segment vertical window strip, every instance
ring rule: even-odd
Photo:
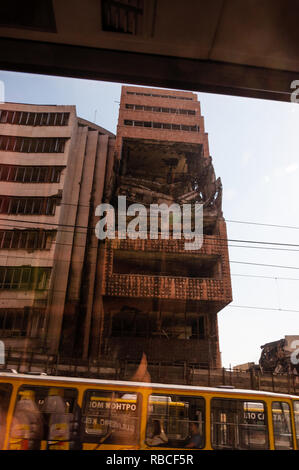
[[[0,138],[0,150],[12,151],[16,152],[49,153],[60,153],[64,152],[64,146],[67,139],[65,138],[28,138],[24,137],[8,136],[2,135]]]
[[[0,199],[0,212],[8,214],[20,214],[51,215],[55,215],[56,205],[57,202],[55,197],[50,197],[36,198],[32,197],[28,198],[24,197],[16,198],[18,197],[12,197],[2,196]]]
[[[125,106],[126,109],[138,110],[142,111],[153,112],[157,112],[162,113],[160,112],[167,113],[189,115],[196,115],[196,110],[183,109],[179,108],[168,108],[152,106],[140,105],[126,103]]]
[[[55,235],[55,231],[37,230],[0,230],[0,249],[30,249],[28,250],[37,249],[50,249]]]
[[[14,182],[33,183],[59,183],[60,179],[61,173],[64,167],[60,166],[43,166],[39,167],[35,166],[29,166],[3,165],[0,164],[0,181]]]
[[[51,273],[51,268],[45,267],[25,267],[0,267],[0,289],[3,290],[17,289],[24,290],[43,290],[47,288]]]
[[[200,127],[196,125],[187,125],[181,124],[167,123],[163,123],[146,121],[128,120],[124,120],[124,125],[128,125],[137,127],[158,128],[159,128],[184,131],[200,132]]]

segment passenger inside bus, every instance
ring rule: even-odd
[[[189,443],[184,447],[189,448],[200,448],[203,446],[202,437],[199,431],[199,427],[198,423],[194,422],[191,422],[190,427],[191,438]]]
[[[146,444],[150,446],[158,446],[167,444],[168,440],[168,439],[163,428],[163,426],[160,420],[155,419],[154,421],[153,419],[153,427],[152,436],[146,439]]]

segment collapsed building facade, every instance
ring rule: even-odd
[[[221,366],[217,315],[232,299],[226,228],[222,212],[222,188],[220,178],[216,178],[197,95],[193,93],[124,86],[122,90],[118,124],[116,136],[98,126],[78,118],[74,107],[46,107],[5,103],[1,108],[1,208],[3,223],[1,228],[2,244],[0,299],[0,339],[16,347],[85,359],[109,359],[112,365],[118,360],[126,359],[138,364],[143,352],[149,361],[163,361],[169,363],[184,361],[211,368]],[[165,206],[203,203],[203,244],[199,249],[185,250],[185,239],[174,238],[172,231],[174,220],[170,220],[170,232],[168,240],[159,233],[155,240],[149,237],[131,239],[116,232],[115,239],[97,240],[95,229],[97,222],[96,207],[106,202],[117,209],[118,196],[126,197],[127,206],[138,203],[149,210],[151,203]],[[27,233],[24,243],[21,233]]]
[[[216,178],[209,152],[208,137],[204,129],[204,122],[195,93],[134,87],[122,87],[119,118],[116,138],[114,176],[106,187],[105,200],[116,206],[117,196],[126,196],[127,204],[141,203],[149,210],[150,204],[188,204],[203,203],[203,222],[204,242],[199,250],[185,251],[183,239],[163,239],[160,232],[158,239],[123,239],[105,240],[103,248],[104,265],[103,282],[103,320],[98,353],[117,358],[126,358],[137,362],[143,351],[149,360],[173,362],[186,360],[205,367],[219,367],[221,363],[218,336],[217,313],[232,300],[226,229],[221,206],[222,189],[221,180]]]
[[[259,365],[261,372],[270,372],[275,374],[288,373],[299,374],[299,336],[291,336],[289,335],[277,341],[267,343],[261,346],[262,351],[260,356]]]

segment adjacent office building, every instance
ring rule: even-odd
[[[90,218],[94,212],[93,206],[101,202],[107,161],[112,158],[114,135],[100,127],[77,117],[75,106],[43,106],[9,103],[0,105],[0,250],[0,335],[6,346],[22,350],[57,352],[62,348],[69,352],[69,334],[73,334],[81,318],[80,309],[82,286],[86,280],[84,276],[84,263],[96,253],[89,228]]]

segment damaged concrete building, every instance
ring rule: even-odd
[[[217,315],[232,299],[226,228],[222,212],[222,188],[220,178],[216,178],[197,94],[189,92],[122,86],[117,136],[76,116],[75,107],[47,107],[6,103],[1,108],[1,127],[2,214],[8,227],[1,227],[2,245],[0,335],[8,344],[67,357],[110,360],[111,364],[124,359],[138,364],[142,353],[146,353],[148,361],[171,363],[186,361],[199,367],[221,367]],[[116,207],[118,196],[126,196],[127,205],[138,203],[148,208],[152,204],[203,204],[203,246],[199,249],[185,250],[183,239],[174,239],[171,232],[168,240],[160,235],[156,239],[132,239],[121,237],[99,241],[94,233],[98,219],[94,211],[102,201]],[[28,242],[34,231],[43,235],[47,228],[47,243]],[[29,226],[31,234],[25,244],[19,240]],[[49,166],[47,177],[34,175]],[[38,281],[22,281],[26,273]]]
[[[102,329],[94,353],[116,358],[125,358],[134,362],[145,352],[149,361],[186,361],[205,367],[221,367],[218,334],[217,313],[231,302],[232,298],[226,228],[221,206],[222,189],[220,178],[216,179],[209,151],[208,138],[196,93],[123,86],[122,90],[115,150],[115,172],[111,180],[106,186],[105,200],[116,206],[116,196],[126,196],[127,204],[141,203],[149,208],[150,204],[185,204],[204,203],[204,241],[201,250],[185,251],[183,240],[171,239],[125,239],[106,240],[103,246],[103,282]]]

